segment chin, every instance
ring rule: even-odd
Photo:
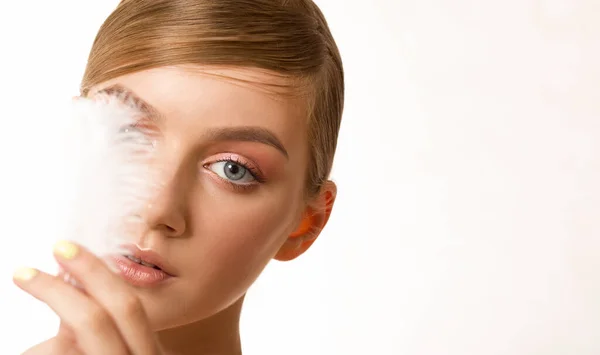
[[[230,302],[223,302],[223,298],[219,298],[219,303],[213,302],[208,299],[203,300],[196,298],[194,303],[192,304],[181,297],[168,297],[157,299],[157,295],[143,293],[139,296],[144,307],[152,329],[156,332],[181,327],[192,324],[202,322],[210,322],[218,319],[222,321],[226,319],[237,322],[245,294],[232,298]]]

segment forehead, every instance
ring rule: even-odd
[[[168,125],[177,125],[192,132],[206,128],[214,128],[248,126],[258,127],[267,129],[289,144],[294,144],[298,136],[305,136],[308,113],[307,101],[298,83],[281,75],[260,69],[217,67],[183,66],[173,66],[146,70],[122,76],[93,87],[90,92],[90,96],[104,89],[117,87],[124,88],[149,105],[149,108],[168,121]]]
[[[209,105],[209,100],[198,100],[202,98],[207,99],[211,98],[218,101],[233,97],[238,98],[243,104],[247,101],[258,101],[273,106],[306,116],[308,99],[311,94],[307,80],[293,77],[262,69],[254,68],[215,66],[183,65],[161,67],[127,74],[102,83],[91,88],[89,96],[93,96],[97,92],[108,87],[119,84],[134,91],[139,96],[146,98],[166,97],[170,99],[180,98],[176,101],[197,100],[196,105]]]

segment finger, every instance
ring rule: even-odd
[[[116,328],[109,314],[90,298],[86,296],[75,288],[58,278],[35,269],[24,268],[18,270],[13,277],[15,284],[39,300],[47,304],[75,333],[77,343],[83,352],[90,355],[115,354],[128,354],[127,348]]]
[[[154,334],[150,326],[144,309],[137,296],[133,293],[133,289],[117,275],[109,269],[105,262],[81,246],[68,242],[59,242],[55,248],[55,256],[65,271],[74,276],[90,296],[96,300],[112,317],[129,349],[135,354],[154,355],[157,351],[157,346],[154,339]]]
[[[71,327],[63,321],[61,321],[59,327],[56,337],[57,337],[71,343],[76,344],[77,342],[75,333]]]
[[[75,343],[66,341],[58,337],[53,337],[28,349],[20,355],[59,355],[57,354],[66,355],[84,355]]]

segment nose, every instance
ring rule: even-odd
[[[156,231],[167,237],[180,237],[185,235],[186,229],[185,204],[185,197],[182,190],[181,185],[174,177],[168,181],[158,186],[153,198],[147,204],[143,218],[151,230]]]

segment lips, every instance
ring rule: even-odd
[[[140,264],[147,267],[157,269],[157,270],[161,270],[161,268],[153,264],[147,262],[141,259],[131,255],[125,255],[126,258],[138,264]]]
[[[125,256],[128,259],[133,262],[149,268],[160,270],[171,276],[175,276],[173,268],[168,262],[157,253],[151,250],[140,250],[137,246],[133,245],[126,245],[122,247],[128,252]]]
[[[125,255],[118,255],[111,257],[114,263],[120,276],[126,281],[135,286],[148,287],[157,286],[175,277],[173,269],[161,256],[154,252],[149,250],[141,250],[135,246],[125,246],[124,249],[129,252]]]

